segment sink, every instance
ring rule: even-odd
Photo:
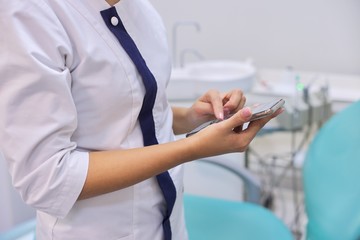
[[[202,95],[210,89],[215,89],[221,92],[225,92],[236,88],[246,92],[250,91],[255,80],[255,68],[249,61],[243,62],[239,61],[221,60],[215,60],[211,61],[204,61],[188,64],[182,68],[174,68],[172,71],[169,83],[167,89],[167,95],[170,100],[179,100],[194,99]]]

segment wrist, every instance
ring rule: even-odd
[[[186,146],[185,152],[186,158],[189,161],[191,161],[206,157],[206,156],[204,153],[204,147],[201,140],[203,139],[195,135],[190,137],[182,139],[182,140]]]
[[[173,122],[173,129],[175,134],[182,134],[186,133],[190,131],[197,126],[193,119],[192,112],[190,108],[179,107],[175,107],[174,109],[173,107],[173,117],[174,115]]]

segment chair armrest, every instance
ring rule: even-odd
[[[200,160],[200,161],[218,166],[231,172],[240,178],[241,178],[244,183],[245,190],[245,194],[244,199],[245,201],[257,204],[262,205],[262,203],[261,199],[263,190],[261,182],[259,178],[251,173],[251,172],[244,168],[241,168],[238,164],[228,161],[220,161],[217,156],[217,158],[205,158]]]
[[[36,224],[36,220],[35,218],[26,221],[20,224],[9,230],[2,233],[0,233],[0,239],[3,240],[11,240],[23,238],[25,239],[25,236],[27,237],[26,239],[35,239],[35,232]]]

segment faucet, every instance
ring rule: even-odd
[[[185,49],[180,53],[180,67],[184,67],[185,61],[185,55],[190,53],[195,56],[200,60],[204,60],[204,58],[197,50],[189,48]]]
[[[198,31],[200,31],[200,26],[197,22],[191,21],[181,21],[179,22],[175,22],[172,31],[172,36],[173,46],[172,44],[173,50],[172,52],[173,56],[173,66],[176,67],[178,66],[177,59],[177,36],[178,28],[181,26],[187,26],[185,25],[196,27],[194,28]]]

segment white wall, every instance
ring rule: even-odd
[[[164,20],[168,33],[170,48],[172,44],[171,35],[173,24],[178,21],[196,21],[202,26],[199,34],[192,26],[183,26],[178,29],[178,52],[186,48],[195,48],[208,59],[221,58],[243,60],[250,57],[254,60],[254,64],[260,68],[281,68],[290,65],[299,70],[314,71],[347,74],[360,74],[360,0],[303,0],[299,1],[279,0],[253,0],[249,1],[239,0],[223,0],[219,1],[199,0],[150,0],[160,13]]]

